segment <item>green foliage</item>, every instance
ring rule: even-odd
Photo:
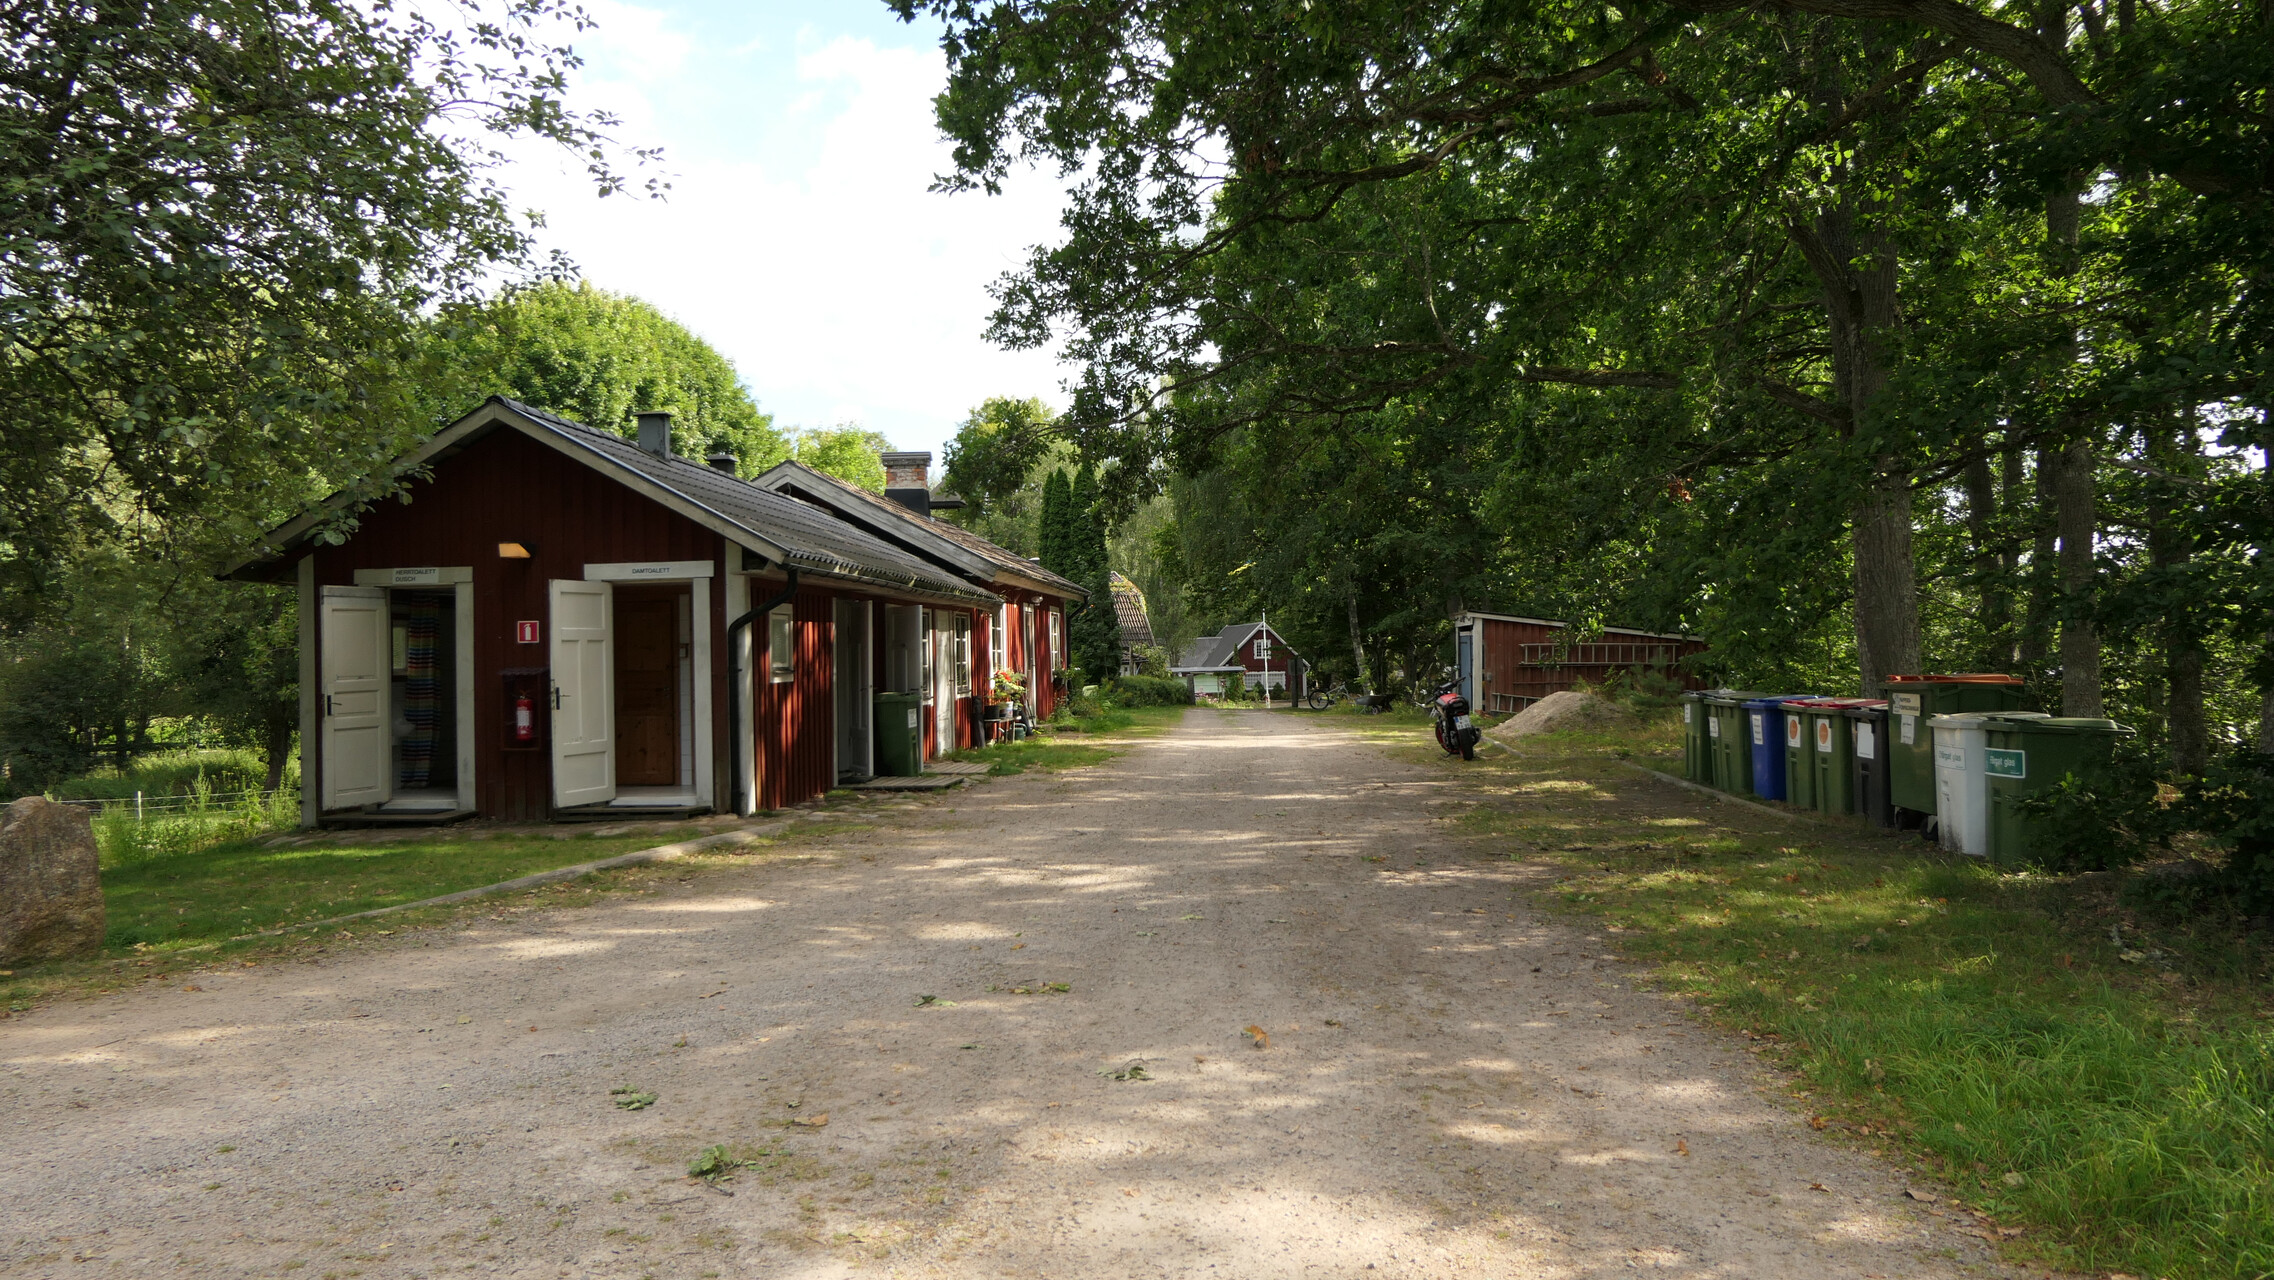
[[[102,867],[107,872],[160,860],[178,858],[296,824],[299,816],[298,796],[288,792],[243,794],[232,800],[216,798],[216,790],[202,774],[194,779],[186,793],[188,804],[138,813],[131,799],[105,808],[93,821]]]
[[[132,800],[137,793],[156,798],[193,796],[202,785],[210,794],[229,794],[265,788],[269,766],[260,751],[239,747],[209,747],[150,753],[137,758],[125,769],[109,766],[97,767],[79,776],[57,782],[44,793],[59,800]],[[281,781],[287,790],[293,789],[297,781],[289,767]]]
[[[942,488],[967,502],[966,512],[975,517],[1000,513],[1018,502],[1038,464],[1050,457],[1056,444],[1055,415],[1040,399],[1017,400],[992,396],[969,414],[946,449]]]
[[[1063,470],[1052,468],[1044,485],[1040,516],[1037,557],[1046,569],[1064,575],[1070,566],[1068,511],[1071,501],[1071,486]]]
[[[2234,904],[2246,914],[2274,917],[2274,754],[2239,747],[2214,762],[2204,778],[2188,790],[2183,809],[2189,826],[2204,833],[2226,854],[2221,886]]]
[[[588,283],[547,282],[507,289],[488,301],[454,308],[433,322],[426,335],[427,356],[420,369],[437,424],[464,414],[489,394],[500,394],[590,426],[631,436],[640,412],[672,412],[674,449],[684,457],[733,452],[743,476],[755,474],[790,456],[790,445],[759,410],[732,364],[699,337],[642,299],[600,290]]]
[[[54,572],[91,546],[125,543],[156,559],[215,559],[326,488],[374,476],[372,492],[392,485],[384,466],[420,428],[399,375],[424,310],[468,297],[495,275],[540,269],[528,225],[500,181],[498,148],[515,138],[553,141],[579,154],[602,191],[622,190],[604,117],[572,109],[562,98],[574,51],[544,38],[544,27],[582,16],[561,0],[492,0],[467,7],[359,6],[323,0],[165,0],[126,7],[29,0],[0,9],[0,280],[0,612],[17,617],[61,591]]]
[[[1116,677],[1103,688],[1103,695],[1110,705],[1132,707],[1191,705],[1193,699],[1183,681],[1150,675],[1125,675]]]
[[[892,451],[892,445],[881,434],[848,423],[829,429],[807,429],[796,434],[794,455],[796,460],[819,471],[875,492],[884,491],[886,478],[879,454]]]

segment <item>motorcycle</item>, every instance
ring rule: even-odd
[[[1463,760],[1474,760],[1477,746],[1481,739],[1481,730],[1474,725],[1468,700],[1460,693],[1459,682],[1456,678],[1447,680],[1430,690],[1429,703],[1437,742],[1447,754],[1460,756]]]

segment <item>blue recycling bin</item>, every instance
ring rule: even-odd
[[[1754,794],[1761,798],[1781,801],[1787,798],[1785,760],[1786,736],[1784,702],[1813,698],[1812,694],[1794,694],[1757,698],[1743,702],[1749,732]]]

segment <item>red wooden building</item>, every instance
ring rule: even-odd
[[[1706,650],[1704,643],[1687,636],[1610,627],[1590,635],[1575,634],[1567,622],[1472,611],[1455,616],[1456,666],[1471,706],[1483,713],[1501,715],[1516,713],[1550,693],[1569,689],[1582,680],[1599,685],[1614,672],[1637,669],[1656,670],[1692,689],[1705,687],[1681,665],[1683,659]]]
[[[1267,622],[1230,624],[1214,635],[1203,637],[1187,648],[1170,667],[1171,677],[1182,679],[1195,697],[1224,693],[1236,682],[1252,689],[1267,689],[1282,697],[1291,689],[1299,696],[1305,691],[1306,662]]]
[[[404,495],[351,516],[344,495],[274,531],[235,576],[295,584],[300,592],[303,820],[479,816],[515,819],[621,812],[758,811],[804,800],[875,769],[874,693],[930,689],[953,710],[986,684],[977,664],[1004,598],[987,584],[917,555],[811,503],[735,478],[731,468],[673,455],[668,415],[642,415],[637,443],[496,397],[398,462],[423,471]],[[952,713],[926,751],[972,742],[973,714]]]

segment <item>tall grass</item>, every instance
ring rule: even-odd
[[[242,791],[232,799],[217,799],[215,789],[202,774],[193,778],[184,805],[159,812],[140,812],[131,798],[106,805],[93,820],[103,868],[107,870],[200,852],[218,845],[294,825],[298,819],[297,794],[288,788],[267,796],[257,791]]]
[[[93,770],[82,776],[57,783],[47,789],[47,795],[60,800],[132,800],[138,792],[146,796],[189,796],[202,784],[212,793],[227,794],[262,788],[267,778],[263,755],[249,748],[198,748],[156,753],[137,759],[129,768],[106,767]],[[289,791],[297,788],[297,761],[287,763],[283,788]]]

